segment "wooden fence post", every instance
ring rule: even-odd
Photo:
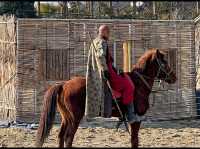
[[[131,70],[131,41],[125,41],[123,44],[123,71],[126,72],[130,72]]]

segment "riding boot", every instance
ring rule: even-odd
[[[137,117],[134,111],[134,106],[132,101],[130,104],[126,105],[126,109],[127,113],[126,111],[127,118],[129,123],[131,124],[137,121]]]

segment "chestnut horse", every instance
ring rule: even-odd
[[[51,86],[46,92],[44,97],[43,110],[41,114],[39,125],[37,132],[37,137],[36,146],[42,146],[46,137],[49,135],[50,130],[52,127],[56,111],[56,107],[60,113],[62,118],[60,131],[58,136],[59,140],[59,147],[64,147],[64,142],[66,147],[71,147],[73,140],[75,134],[78,128],[80,122],[84,115],[85,106],[86,88],[86,81],[85,77],[75,77],[70,80]],[[169,66],[167,62],[164,58],[164,53],[156,49],[150,49],[145,52],[139,59],[136,65],[133,66],[133,70],[128,74],[134,83],[136,87],[135,92],[135,97],[134,104],[136,111],[138,115],[144,115],[149,107],[149,102],[148,97],[151,92],[152,88],[155,78],[162,80],[168,83],[175,83],[176,79],[176,75]],[[138,134],[140,127],[141,122],[136,122],[131,125],[131,141],[132,147],[138,147]]]

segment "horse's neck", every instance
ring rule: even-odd
[[[140,82],[142,82],[142,84],[145,84],[141,87],[146,88],[144,89],[148,92],[145,92],[149,95],[151,93],[155,78],[156,77],[151,75],[153,74],[148,73],[151,71],[146,70],[142,71],[141,69],[137,69],[133,70],[136,71],[141,75],[148,85],[148,87],[142,79],[140,79]],[[146,90],[147,87],[149,89]]]
[[[155,78],[154,76],[150,76],[152,75],[144,72],[140,73],[144,76],[144,78],[149,85],[150,89],[152,90],[153,85]],[[146,77],[145,78],[145,76],[146,76]]]

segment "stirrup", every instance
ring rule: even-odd
[[[124,120],[121,118],[120,117],[118,123],[117,121],[116,130],[118,131],[119,128],[122,124]]]
[[[120,117],[118,122],[116,126],[116,131],[118,131],[120,125],[123,123],[125,124],[126,131],[130,134],[128,135],[131,135],[129,129],[128,125],[127,124],[128,122],[126,116],[125,117],[125,118]]]

